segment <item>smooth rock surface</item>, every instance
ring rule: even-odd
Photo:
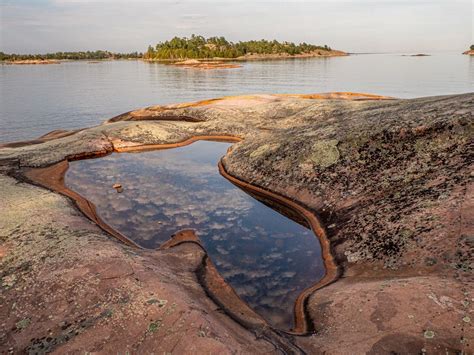
[[[155,352],[265,353],[277,351],[319,353],[418,353],[473,352],[474,336],[471,319],[474,311],[472,234],[474,217],[472,173],[473,151],[474,94],[403,100],[392,100],[359,94],[340,93],[325,95],[261,95],[232,97],[187,104],[151,107],[124,114],[101,125],[49,140],[3,146],[0,150],[0,271],[2,276],[0,346],[1,352],[45,349],[58,351]],[[309,336],[290,336],[277,333],[271,339],[254,334],[232,320],[207,296],[198,281],[195,270],[205,254],[197,245],[186,243],[166,250],[144,251],[122,245],[100,230],[75,209],[68,199],[24,181],[21,174],[26,167],[42,167],[62,161],[151,145],[175,143],[200,135],[237,136],[244,140],[234,144],[222,162],[227,172],[237,178],[299,202],[319,215],[331,241],[334,254],[342,270],[342,278],[310,296],[307,310],[316,333]],[[275,340],[277,336],[295,346],[282,349]]]

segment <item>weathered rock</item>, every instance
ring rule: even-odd
[[[474,335],[471,322],[464,321],[473,313],[472,245],[474,206],[472,177],[474,94],[399,100],[360,94],[339,93],[323,95],[252,95],[165,106],[155,106],[121,115],[102,125],[44,141],[6,145],[0,151],[0,256],[2,279],[1,326],[0,341],[2,351],[13,347],[14,351],[46,349],[59,351],[210,352],[271,352],[275,350],[338,353],[429,352],[472,351]],[[234,144],[221,163],[230,175],[293,200],[316,212],[327,229],[334,255],[343,271],[342,279],[314,293],[305,307],[316,333],[309,337],[285,336],[274,332],[259,339],[220,312],[201,287],[194,271],[205,253],[196,245],[187,243],[162,251],[142,251],[117,243],[83,217],[65,198],[22,181],[24,167],[43,167],[67,159],[75,159],[146,146],[150,147],[181,142],[196,136],[239,137],[244,141]],[[163,307],[148,303],[150,299],[168,300]],[[175,307],[170,314],[163,313],[174,303]]]

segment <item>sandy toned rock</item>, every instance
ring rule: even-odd
[[[238,68],[243,67],[239,64],[238,64],[216,60],[204,60],[188,59],[190,60],[181,61],[172,63],[172,65],[185,68],[204,69],[227,69]]]
[[[22,60],[8,61],[4,62],[7,64],[20,65],[28,65],[47,64],[60,64],[60,62],[59,60],[47,59],[30,59],[26,60]]]

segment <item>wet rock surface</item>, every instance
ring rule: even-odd
[[[473,252],[471,240],[474,216],[472,173],[474,94],[402,100],[341,93],[326,95],[262,95],[233,97],[188,104],[152,107],[121,115],[102,125],[34,144],[5,145],[0,150],[0,188],[2,192],[0,228],[0,258],[2,277],[0,342],[4,351],[28,351],[37,346],[58,351],[143,351],[161,349],[168,352],[198,351],[225,352],[275,352],[277,348],[290,352],[366,353],[473,352]],[[75,159],[150,145],[177,143],[192,137],[205,135],[243,137],[243,142],[234,144],[223,160],[223,166],[230,175],[299,202],[319,215],[330,239],[334,254],[342,271],[342,278],[311,295],[305,310],[316,332],[310,336],[257,336],[227,317],[204,292],[194,271],[205,253],[194,244],[184,243],[170,249],[153,252],[141,251],[118,244],[81,215],[66,198],[30,184],[21,178],[25,167],[43,167],[68,159]],[[146,303],[150,298],[168,301],[164,307],[155,306],[164,302]],[[175,310],[166,318],[164,313],[174,302]]]

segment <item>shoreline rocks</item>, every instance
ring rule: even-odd
[[[185,68],[202,69],[227,69],[238,68],[242,67],[242,65],[225,62],[214,60],[200,60],[193,59],[172,63],[172,65]]]
[[[312,52],[292,55],[286,53],[270,54],[256,54],[252,53],[247,55],[236,58],[238,60],[244,60],[242,61],[251,60],[258,60],[281,59],[313,58],[322,57],[333,57],[348,56],[349,54],[345,52],[337,50],[327,50],[329,51],[321,50],[317,50]]]
[[[337,50],[331,50],[327,51],[323,50],[318,50],[313,52],[291,55],[287,53],[265,54],[258,54],[252,53],[242,56],[234,58],[206,58],[188,59],[180,61],[167,59],[163,60],[157,59],[143,59],[148,62],[169,63],[174,65],[193,66],[208,64],[210,66],[219,64],[222,66],[229,65],[227,66],[236,65],[233,67],[239,67],[239,64],[226,64],[226,62],[256,61],[263,60],[283,60],[296,59],[319,58],[349,56],[349,53]]]
[[[10,61],[6,61],[5,64],[12,65],[39,65],[54,64],[58,64],[62,63],[58,60],[42,59],[32,59],[28,60],[24,60]]]

